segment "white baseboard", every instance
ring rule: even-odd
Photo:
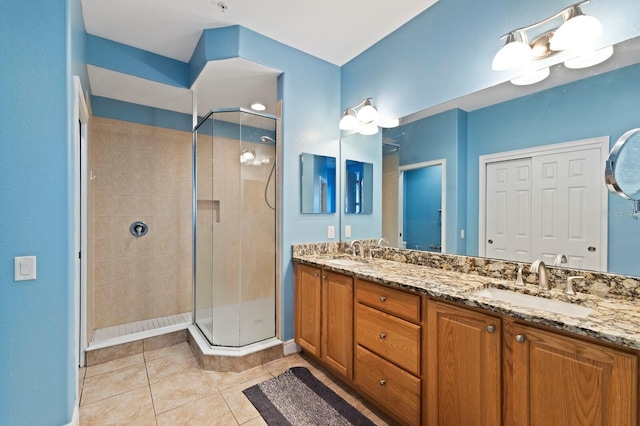
[[[71,422],[64,426],[79,426],[79,408],[78,401],[76,401],[74,408],[73,416]]]
[[[283,347],[284,355],[287,356],[296,353],[301,352],[301,348],[298,344],[297,345],[293,339],[286,341],[283,343]]]

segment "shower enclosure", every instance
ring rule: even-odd
[[[197,126],[194,132],[194,322],[212,346],[239,347],[275,337],[276,229],[276,117],[236,108],[211,111]]]

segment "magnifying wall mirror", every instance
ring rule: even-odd
[[[618,140],[612,149],[606,162],[605,177],[605,181],[609,191],[633,202],[633,218],[637,220],[640,214],[640,128],[636,128],[628,131]]]

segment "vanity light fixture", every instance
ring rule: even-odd
[[[365,135],[373,135],[379,132],[378,126],[387,128],[396,127],[400,124],[398,119],[384,121],[380,123],[377,121],[379,116],[377,109],[371,104],[372,98],[369,97],[354,106],[345,109],[343,116],[339,123],[339,128],[342,130],[354,130],[358,129],[358,133]]]
[[[496,54],[493,59],[492,70],[504,70],[522,67],[528,64],[534,69],[533,61],[547,58],[562,51],[586,52],[574,58],[566,61],[565,65],[569,68],[585,67],[594,65],[609,58],[604,54],[613,48],[608,48],[597,56],[601,61],[591,63],[588,58],[593,58],[595,52],[587,48],[598,37],[602,34],[602,26],[599,20],[592,16],[586,16],[579,7],[591,0],[583,0],[565,8],[559,12],[549,17],[531,25],[513,30],[501,37],[501,39],[506,38],[506,43]],[[512,84],[531,84],[541,81],[549,75],[548,70],[542,69],[534,72],[512,80]],[[530,42],[528,32],[536,29],[545,25],[545,32],[538,35]],[[561,19],[562,23],[550,29],[548,25],[552,21]]]

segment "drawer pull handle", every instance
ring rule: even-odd
[[[487,328],[486,327],[488,333],[494,333],[495,329],[496,328],[492,325],[488,325]]]
[[[379,383],[380,383],[381,386],[384,386],[386,384],[386,380],[385,379],[381,379]]]
[[[386,298],[385,296],[380,296],[380,300],[381,302],[385,302]]]
[[[380,333],[379,337],[381,338],[379,339],[384,339],[386,338],[386,334],[384,333]]]
[[[525,339],[524,335],[519,334],[515,336],[515,340],[519,343],[524,343]]]

